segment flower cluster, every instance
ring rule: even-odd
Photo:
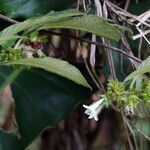
[[[0,61],[3,62],[14,61],[22,58],[21,53],[21,51],[17,49],[13,49],[9,47],[4,47],[1,52],[0,55]]]
[[[102,95],[100,99],[89,106],[85,105],[82,106],[85,108],[86,108],[85,113],[86,114],[90,116],[87,118],[91,119],[94,118],[97,122],[98,118],[98,115],[104,107],[108,107],[114,101],[118,109],[122,110],[126,115],[133,115],[135,112],[136,107],[140,104],[143,103],[146,105],[150,106],[150,81],[142,82],[140,89],[135,88],[137,87],[128,88],[121,82],[116,81],[118,80],[112,80],[108,82],[107,92],[103,95]]]

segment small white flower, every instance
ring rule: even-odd
[[[85,111],[84,113],[87,115],[89,115],[88,119],[89,118],[90,119],[94,118],[97,122],[98,120],[98,114],[100,113],[104,106],[104,98],[101,98],[101,99],[96,102],[95,102],[89,106],[85,105],[82,106],[87,109]]]

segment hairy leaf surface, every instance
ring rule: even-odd
[[[94,15],[86,15],[82,13],[80,13],[76,11],[70,11],[66,10],[68,11],[63,11],[62,14],[59,12],[54,12],[42,17],[29,19],[25,21],[11,26],[3,30],[0,34],[0,44],[2,44],[7,41],[12,39],[16,39],[19,32],[28,30],[28,31],[45,29],[49,28],[62,28],[75,29],[84,31],[97,34],[97,35],[111,39],[117,41],[121,38],[121,34],[120,33],[116,28],[116,27],[110,24],[104,19]]]
[[[82,16],[66,19],[62,21],[55,22],[51,22],[47,24],[46,24],[39,29],[54,28],[62,28],[75,29],[84,31],[97,34],[97,35],[111,39],[117,41],[121,38],[121,35],[118,30],[114,26],[110,24],[103,18],[93,15],[86,15]]]
[[[58,59],[50,57],[45,57],[47,58],[29,58],[18,60],[13,62],[3,63],[6,65],[23,65],[39,68],[41,68],[49,72],[51,72],[59,75],[75,82],[78,84],[82,85],[86,87],[89,87],[90,89],[90,86],[85,79],[79,70],[74,66],[70,64],[66,61],[65,61]]]

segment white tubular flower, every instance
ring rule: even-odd
[[[82,106],[87,109],[85,111],[84,113],[87,115],[89,115],[88,119],[89,118],[90,119],[94,118],[97,122],[98,120],[98,114],[100,113],[104,106],[104,98],[101,98],[101,99],[96,102],[95,102],[89,106],[85,105]]]

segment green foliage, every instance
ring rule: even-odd
[[[112,40],[119,41],[119,40],[121,37],[121,35],[118,30],[114,26],[110,24],[103,18],[97,17],[99,16],[91,15],[83,15],[85,16],[80,16],[63,20],[64,21],[56,22],[51,22],[44,25],[39,29],[57,28],[62,28],[75,29],[80,30],[97,34],[99,36],[105,37]]]
[[[0,55],[0,61],[3,62],[14,61],[18,60],[22,58],[21,53],[22,52],[17,49],[13,49],[9,47],[4,47],[1,52]]]
[[[41,68],[49,72],[54,73],[66,78],[86,87],[90,87],[86,80],[85,79],[77,68],[65,61],[58,59],[50,57],[47,57],[43,58],[28,58],[15,61],[8,62],[6,63],[1,63],[4,65],[14,65],[12,66],[19,65],[24,65],[39,68]]]
[[[17,77],[11,79],[11,84],[14,100],[15,100],[16,108],[15,112],[20,134],[21,134],[21,138],[19,142],[21,145],[21,147],[26,147],[39,135],[42,130],[48,126],[56,126],[68,113],[73,107],[90,96],[90,91],[88,89],[78,85],[71,81],[56,75],[41,70],[34,69],[24,70],[19,73]],[[3,72],[2,68],[1,71],[4,74],[9,72],[11,74],[10,70]],[[7,78],[3,79],[3,82],[6,82]],[[30,133],[32,128],[32,134]]]
[[[89,15],[73,10],[67,10],[60,12],[51,12],[46,15],[29,19],[14,25],[9,26],[0,32],[0,45],[2,45],[2,50],[0,54],[0,89],[2,90],[6,85],[10,84],[11,86],[13,96],[15,103],[15,115],[19,130],[19,137],[12,133],[6,133],[0,130],[0,150],[10,149],[13,150],[21,150],[29,146],[46,127],[56,127],[60,121],[78,104],[89,98],[91,93],[89,84],[79,70],[74,66],[63,60],[47,57],[42,52],[42,57],[30,55],[32,58],[22,56],[24,51],[30,51],[31,45],[26,45],[26,40],[30,43],[45,43],[48,39],[46,35],[41,36],[38,31],[45,29],[59,29],[63,28],[68,29],[73,29],[91,33],[116,41],[120,41],[121,35],[115,25],[108,23],[106,19],[93,15]],[[115,102],[117,107],[129,115],[135,114],[137,108],[141,107],[141,103],[148,107],[150,103],[150,83],[148,79],[147,80],[143,79],[140,83],[140,87],[137,87],[133,81],[129,87],[124,84],[127,82],[121,82],[114,80],[109,81],[107,91],[100,100],[102,100],[101,110],[104,106],[108,106]],[[32,16],[36,16],[47,13],[48,10],[61,10],[67,8],[72,5],[73,0],[57,1],[50,1],[46,0],[42,1],[28,0],[25,1],[21,0],[6,1],[0,0],[0,10],[8,15],[12,17],[23,17],[27,18]],[[148,57],[138,68],[137,70],[127,77],[125,81],[135,78],[137,78],[150,71],[150,57]],[[118,78],[124,78],[127,69],[122,67],[119,63],[121,59],[121,55],[114,52],[113,55],[115,70]],[[129,60],[123,57],[123,65],[129,66]],[[125,30],[130,31],[128,28],[122,28]],[[33,53],[37,51],[33,48],[32,48]],[[122,68],[122,70],[118,70],[118,68]]]
[[[120,108],[125,110],[125,112],[127,108],[132,114],[135,113],[134,110],[140,103],[144,103],[146,105],[150,106],[150,94],[149,90],[150,82],[142,82],[142,87],[140,89],[134,88],[136,87],[129,89],[131,88],[126,89],[126,86],[122,83],[124,82],[119,82],[116,80],[111,80],[108,84],[107,93],[106,91],[105,98],[106,104],[109,105],[112,101],[116,102],[117,106]]]
[[[144,82],[143,85],[143,99],[145,100],[149,100],[150,98],[150,84],[147,80],[147,82]]]
[[[59,10],[69,9],[73,4],[74,0],[42,0],[9,0],[0,0],[0,8],[1,12],[10,17],[16,18],[19,17],[27,18],[35,16],[43,15],[47,13],[52,10],[58,11]]]
[[[135,91],[129,91],[125,90],[125,88],[122,82],[118,82],[118,81],[113,80],[109,82],[108,86],[108,90],[106,94],[107,99],[110,101],[115,101],[120,108],[124,108],[125,106],[129,106],[131,108],[135,106],[136,106],[139,101],[139,99],[136,95]]]
[[[146,103],[141,102],[140,105],[139,103],[135,109],[135,112],[136,116],[140,117],[141,118],[145,118],[143,119],[147,118],[145,119],[150,119],[150,106],[145,104]]]
[[[141,132],[148,137],[150,136],[150,130],[149,119],[140,119],[136,121],[135,126],[137,130]],[[149,148],[149,142],[143,139],[141,141],[141,135],[139,134],[135,135],[137,136],[137,143],[140,143],[139,146],[140,149],[143,150],[148,150]],[[135,132],[136,134],[136,129]]]
[[[40,43],[44,43],[48,40],[48,36],[46,35],[40,35],[38,31],[33,31],[35,32],[32,32],[29,36],[30,41],[34,43],[38,43],[36,42]]]
[[[125,82],[132,79],[132,83],[130,83],[134,86],[136,84],[137,84],[137,88],[140,90],[137,90],[136,95],[141,99],[143,100],[139,103],[138,104],[135,109],[135,113],[136,115],[141,117],[144,118],[148,118],[150,117],[149,113],[150,115],[150,106],[149,108],[150,104],[150,82],[148,77],[147,76],[143,76],[146,73],[150,73],[150,57],[149,57],[141,63],[137,69],[128,76],[127,77],[124,82],[127,83]],[[142,75],[144,78],[143,80]]]
[[[58,21],[67,18],[80,15],[84,15],[74,10],[66,10],[68,11],[64,11],[57,13],[59,12],[53,12],[48,15],[42,16],[42,17],[27,19],[26,21],[13,25],[12,25],[7,28],[6,28],[1,32],[0,33],[0,45],[6,42],[7,41],[14,39],[21,38],[23,38],[15,34],[17,34],[22,31],[29,30],[31,33],[31,31],[39,29],[39,27],[40,27],[45,24],[49,22]]]
[[[142,95],[141,93],[140,97],[142,100],[142,102],[138,104],[138,105],[135,109],[136,115],[141,117],[144,118],[150,118],[150,81],[146,81],[144,80],[142,84],[141,91]]]
[[[149,73],[150,71],[150,55],[148,58],[141,63],[137,69],[138,70],[136,70],[133,72],[128,76],[127,77],[125,80],[125,81],[129,80],[133,78],[139,78],[137,77],[144,75],[142,74]]]
[[[121,38],[121,35],[117,29],[112,25],[108,23],[107,22],[105,19],[92,15],[85,15],[85,14],[70,10],[71,11],[66,11],[62,12],[62,14],[56,12],[55,14],[54,12],[48,15],[41,17],[30,19],[29,19],[25,21],[11,26],[3,30],[0,34],[0,44],[2,44],[8,41],[9,40],[19,38],[19,36],[17,36],[18,33],[22,31],[27,31],[25,30],[32,32],[30,31],[45,29],[50,28],[48,29],[55,28],[65,28],[82,30],[88,32],[94,33],[100,36],[101,36],[117,41]]]
[[[70,81],[54,74],[50,74],[46,72],[39,70],[31,69],[29,70],[25,70],[20,73],[14,81],[11,86],[12,86],[13,95],[15,100],[16,108],[16,116],[17,122],[19,126],[19,130],[21,135],[21,144],[25,146],[31,143],[39,134],[45,127],[50,126],[56,126],[71,109],[77,104],[83,100],[89,97],[90,92],[91,91]],[[31,128],[32,130],[32,135],[31,132]]]
[[[1,35],[1,31],[0,34],[0,45],[5,44],[7,44],[7,46],[10,41],[14,41],[20,38],[24,38],[26,37],[22,37],[17,35],[12,35],[14,36],[10,35],[9,37],[9,35],[2,38]]]

